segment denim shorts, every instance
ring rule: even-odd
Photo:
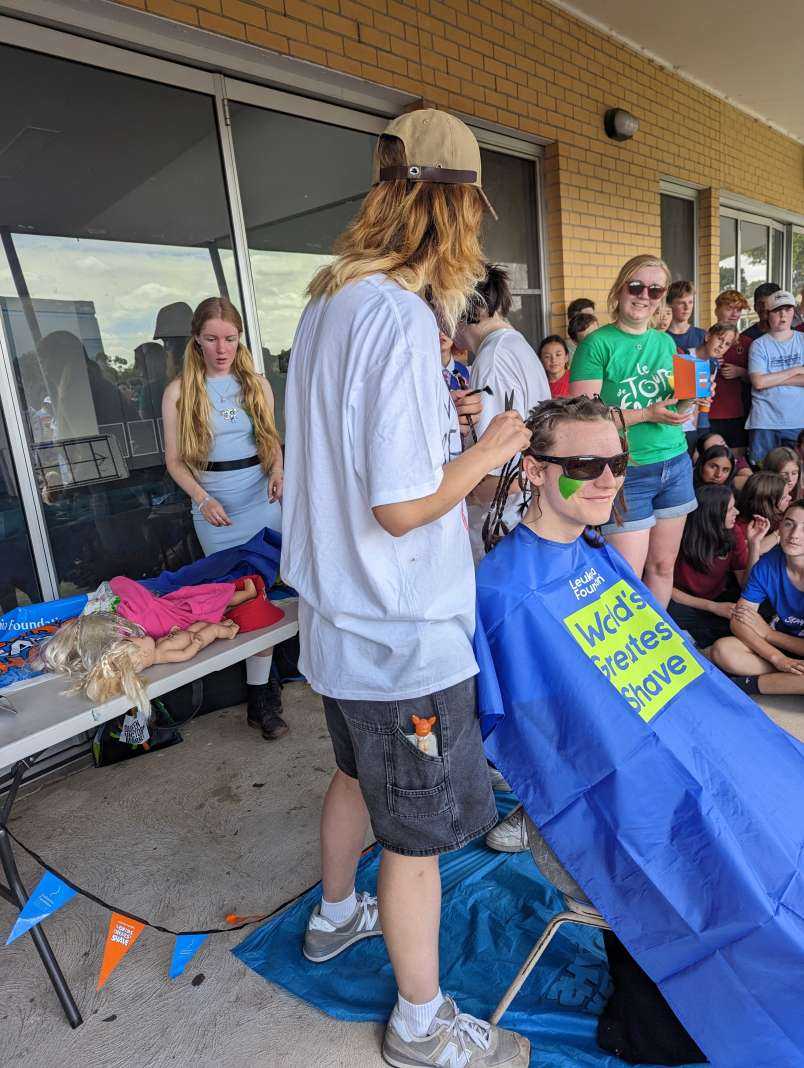
[[[612,519],[601,528],[604,535],[645,530],[654,526],[657,520],[676,518],[687,515],[698,507],[693,485],[692,464],[688,451],[684,452],[670,459],[652,464],[628,466],[623,489],[626,507],[621,525],[617,525]]]
[[[475,677],[421,698],[386,702],[339,700],[323,696],[324,709],[338,768],[346,775],[358,779],[377,841],[388,850],[406,856],[430,856],[458,849],[469,841],[488,832],[498,819],[475,706]],[[438,757],[424,753],[406,738],[406,734],[413,734],[411,715],[438,718],[432,730],[438,742]]]

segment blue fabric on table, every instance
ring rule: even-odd
[[[17,607],[0,616],[0,688],[42,674],[31,667],[31,662],[35,659],[40,645],[51,636],[61,623],[81,614],[87,602],[87,596],[82,594],[36,604]]]
[[[560,895],[544,881],[527,852],[513,855],[491,852],[480,838],[457,852],[443,855],[440,862],[443,888],[441,931],[442,989],[455,997],[462,1010],[487,1019],[514,977],[551,916],[564,908]],[[502,1025],[525,1033],[533,1043],[532,1064],[545,1068],[621,1068],[623,1062],[598,1050],[595,1040],[597,1019],[611,988],[600,932],[576,925],[564,925],[504,1017]],[[302,956],[301,947],[308,915],[322,894],[318,883],[292,905],[248,936],[233,952],[244,963],[261,975],[330,1015],[343,1020],[385,1022],[393,1006],[397,991],[382,938],[365,940],[324,965],[310,963]],[[376,846],[362,859],[357,880],[358,889],[375,892],[380,850]],[[497,794],[498,809],[504,817],[515,803],[511,794]]]
[[[265,582],[266,589],[270,590],[278,575],[281,549],[281,534],[267,527],[261,530],[246,542],[236,547],[221,550],[174,571],[165,571],[153,578],[137,580],[156,595],[163,595],[184,586],[213,582],[231,581],[249,574],[260,574]]]
[[[691,645],[614,548],[546,541],[522,523],[481,562],[477,575],[478,705],[489,757],[511,785],[550,846],[645,972],[653,979],[688,1032],[716,1068],[804,1068],[804,1018],[800,977],[804,974],[804,745],[780,728]]]

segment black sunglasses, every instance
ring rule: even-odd
[[[611,457],[589,456],[572,456],[560,457],[536,453],[529,451],[525,454],[531,456],[535,459],[560,466],[565,476],[578,481],[587,481],[599,478],[608,465],[613,477],[620,477],[625,474],[629,457],[628,452],[623,452]]]
[[[646,290],[650,300],[658,300],[662,298],[667,291],[667,287],[656,284],[647,284],[637,279],[635,279],[627,283],[626,287],[630,295],[634,297],[641,297]]]

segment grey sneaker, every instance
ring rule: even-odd
[[[357,894],[357,907],[352,917],[342,925],[336,926],[321,915],[320,902],[314,909],[309,918],[305,934],[303,949],[304,956],[312,962],[321,963],[330,960],[353,944],[363,939],[382,935],[376,898],[364,892]]]
[[[528,835],[523,806],[518,805],[508,816],[489,831],[485,838],[485,842],[488,847],[496,851],[508,853],[517,853],[529,849]]]
[[[383,1059],[395,1068],[423,1068],[427,1066],[452,1065],[464,1068],[527,1068],[530,1060],[530,1041],[516,1033],[495,1026],[467,1014],[459,1013],[456,1003],[450,996],[445,998],[426,1037],[413,1037],[395,1007],[386,1029],[382,1050]]]

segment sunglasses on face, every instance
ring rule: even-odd
[[[628,452],[622,452],[611,457],[587,456],[575,456],[559,457],[529,452],[527,454],[537,460],[558,465],[566,477],[579,481],[590,481],[599,478],[607,466],[615,478],[623,476],[626,471],[629,456]]]
[[[635,297],[641,297],[646,291],[650,300],[658,300],[663,297],[668,287],[655,284],[647,284],[637,279],[627,282],[627,290],[630,296]]]

